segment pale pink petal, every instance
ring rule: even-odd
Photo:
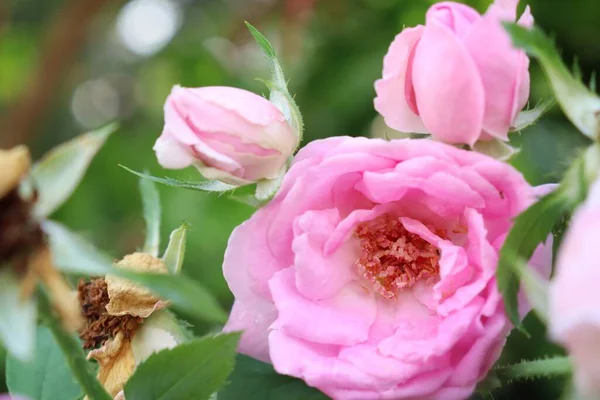
[[[477,68],[467,49],[459,40],[449,28],[438,24],[431,24],[426,26],[416,51],[413,66],[413,80],[419,112],[425,126],[434,137],[449,143],[464,143],[472,145],[478,138],[482,129],[485,100],[484,88]]]
[[[600,346],[598,346],[598,337],[600,337],[600,326],[593,323],[582,323],[565,335],[563,342],[570,351],[570,356],[574,364],[574,373],[576,385],[587,398],[597,398],[598,393],[600,393],[600,364],[598,360],[600,356]]]
[[[284,269],[287,265],[274,257],[270,251],[267,242],[266,232],[274,216],[268,212],[267,207],[256,212],[253,218],[235,228],[229,239],[223,262],[223,274],[231,290],[237,299],[243,300],[248,297],[258,294],[266,298],[270,298],[270,293],[268,287],[268,280],[278,271]],[[260,262],[249,262],[249,260],[260,260]]]
[[[488,283],[495,275],[495,271],[497,264],[498,256],[496,251],[487,240],[487,233],[482,216],[474,210],[466,209],[465,216],[467,221],[468,235],[468,240],[465,247],[472,272],[471,280],[462,284],[454,293],[441,302],[438,311],[440,314],[445,315],[455,310],[460,310],[468,304],[472,302],[486,287]],[[443,277],[442,280],[449,278]]]
[[[405,93],[412,90],[411,78],[407,73],[409,69],[409,59],[412,51],[422,34],[423,26],[404,29],[393,41],[384,59],[383,77],[375,83],[377,95],[374,101],[375,108],[384,118],[387,125],[396,130],[403,132],[426,133],[427,131],[418,115],[411,108],[407,101]]]
[[[173,139],[166,129],[157,140],[153,148],[155,152],[159,163],[162,167],[170,169],[178,169],[185,168],[193,164],[194,160],[192,150],[188,147]]]
[[[354,345],[362,342],[367,339],[370,327],[374,322],[376,315],[376,304],[373,294],[366,294],[358,284],[349,284],[338,292],[335,296],[328,299],[312,301],[304,297],[297,291],[293,269],[290,268],[277,273],[269,282],[275,306],[278,312],[278,318],[272,327],[294,337],[316,343],[342,345]]]
[[[295,257],[294,264],[296,268],[296,284],[298,291],[311,300],[317,300],[329,298],[337,293],[350,282],[357,279],[354,269],[354,262],[360,257],[360,246],[353,241],[338,244],[334,253],[328,256],[324,255],[324,246],[329,236],[339,221],[339,215],[337,210],[307,211],[294,222],[294,236],[292,247]]]
[[[247,297],[242,301],[235,301],[228,320],[223,330],[225,332],[243,331],[238,347],[239,352],[255,358],[265,362],[269,362],[268,328],[277,319],[277,312],[274,306],[271,302],[257,296],[252,297]]]
[[[398,328],[394,336],[381,341],[378,347],[382,354],[394,357],[407,362],[424,362],[429,361],[436,357],[443,357],[462,337],[469,329],[475,316],[480,312],[484,302],[482,298],[477,298],[463,308],[443,317],[431,315],[423,315],[429,310],[415,308],[415,303],[411,307],[403,306],[404,310],[398,312],[397,319],[399,323]],[[403,299],[407,301],[406,295]]]
[[[288,263],[294,262],[289,251],[293,237],[292,227],[295,216],[313,208],[332,208],[334,197],[333,189],[338,177],[367,169],[379,169],[392,167],[395,163],[391,160],[374,155],[366,154],[341,154],[334,156],[328,157],[319,164],[311,167],[296,179],[295,183],[286,194],[279,204],[280,209],[269,227],[268,242],[275,256]],[[322,170],[327,170],[328,174],[323,174]],[[295,170],[292,166],[290,174]]]
[[[429,371],[437,370],[441,370],[450,366],[450,360],[447,358],[441,359],[434,363],[425,364],[421,363],[412,363],[390,356],[383,355],[379,350],[376,345],[368,344],[341,349],[339,359],[346,360],[359,368],[365,365],[377,365],[378,368],[366,371],[378,380],[388,383],[391,388],[399,382],[404,382],[416,376]]]
[[[597,254],[597,248],[600,241],[600,210],[581,208],[574,216],[568,231],[561,245],[556,268],[556,275],[550,286],[550,313],[551,319],[550,328],[551,336],[560,341],[564,341],[570,331],[576,331],[580,325],[590,324],[600,327],[600,291],[595,283],[600,281],[600,258]]]
[[[483,129],[489,134],[499,139],[506,140],[508,131],[513,122],[517,112],[523,107],[527,99],[529,90],[528,60],[523,51],[515,49],[508,34],[502,25],[502,21],[514,21],[514,10],[506,9],[497,5],[492,5],[481,19],[475,23],[470,32],[464,39],[464,44],[476,65],[481,78],[485,94],[485,109],[483,121]]]
[[[359,368],[344,360],[338,359],[339,347],[332,345],[322,345],[301,340],[288,335],[280,330],[272,330],[269,335],[269,343],[274,367],[278,373],[300,377],[310,386],[316,386],[326,393],[330,387],[338,386],[350,389],[374,389],[376,384],[371,375]]]
[[[475,338],[470,338],[466,337],[464,341],[464,346],[457,346],[456,352],[461,352],[455,355],[460,356],[460,360],[454,369],[450,383],[457,386],[474,390],[477,383],[480,379],[484,378],[488,371],[497,360],[504,345],[506,336],[510,330],[511,326],[507,321],[503,313],[499,313],[481,323],[480,334]]]
[[[454,32],[458,36],[462,38],[469,32],[473,24],[481,18],[480,14],[472,8],[464,4],[452,2],[442,2],[434,4],[427,12],[426,17],[427,24],[434,23],[444,25]]]

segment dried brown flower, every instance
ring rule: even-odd
[[[101,278],[94,278],[88,281],[80,280],[78,286],[78,295],[84,317],[86,318],[86,325],[80,333],[80,337],[84,342],[84,349],[90,349],[97,348],[104,344],[107,340],[112,339],[119,333],[123,333],[126,339],[131,339],[137,328],[143,319],[141,318],[126,314],[121,316],[115,316],[108,313],[106,306],[109,302],[108,288],[105,279]]]
[[[0,266],[9,265],[21,278],[21,296],[25,298],[29,297],[34,289],[37,282],[41,280],[49,291],[53,306],[60,315],[63,323],[67,329],[71,331],[79,328],[83,322],[74,293],[64,278],[55,268],[52,261],[52,257],[39,221],[34,218],[32,211],[36,198],[35,191],[32,199],[23,199],[19,193],[19,184],[29,170],[31,162],[28,149],[24,146],[19,146],[9,150],[0,150],[0,202]]]
[[[0,264],[6,263],[10,263],[19,275],[22,275],[26,272],[29,255],[44,243],[44,235],[38,222],[31,218],[32,202],[23,200],[19,195],[17,189],[13,189],[0,199]]]
[[[44,240],[44,236],[38,222],[31,218],[32,201],[27,201],[21,198],[18,192],[18,184],[30,169],[30,158],[28,149],[22,145],[9,150],[0,150],[0,197],[0,264],[11,264],[18,274],[23,275],[27,267],[27,258],[31,252],[41,246]]]
[[[108,275],[104,278],[95,278],[88,282],[80,281],[78,287],[79,298],[82,310],[87,320],[87,324],[80,334],[84,342],[84,348],[90,348],[101,347],[91,351],[88,355],[88,359],[96,359],[99,365],[98,378],[112,397],[119,396],[125,384],[135,369],[135,361],[133,353],[132,342],[136,332],[146,318],[154,312],[167,306],[166,302],[157,297],[143,286],[123,278]],[[135,253],[126,256],[114,266],[139,272],[168,273],[167,267],[163,261],[148,254],[142,253]]]

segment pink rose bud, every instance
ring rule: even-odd
[[[572,219],[570,227],[565,236],[557,259],[556,275],[550,286],[550,321],[549,328],[551,336],[567,348],[574,364],[577,388],[588,398],[600,398],[600,314],[600,291],[597,286],[600,281],[600,259],[598,255],[598,245],[600,241],[600,180],[593,185],[587,202],[577,210]]]
[[[248,184],[259,180],[276,178],[287,160],[292,154],[299,140],[286,121],[284,115],[267,99],[245,90],[229,87],[182,88],[176,85],[167,99],[164,109],[165,113],[165,126],[154,147],[159,162],[164,168],[179,169],[194,165],[205,178],[218,180],[235,185]]]
[[[478,140],[496,138],[507,141],[507,134],[518,113],[527,102],[530,82],[528,70],[529,60],[524,52],[513,48],[511,41],[500,22],[515,20],[518,0],[496,0],[483,16],[466,5],[450,2],[437,3],[427,11],[425,26],[404,29],[393,41],[384,60],[383,77],[374,84],[377,94],[374,102],[376,110],[383,116],[390,127],[402,132],[427,133],[444,142],[473,144]],[[528,7],[518,22],[522,25],[531,27],[533,20]]]

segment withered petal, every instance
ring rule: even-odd
[[[138,284],[123,278],[107,275],[105,279],[108,287],[108,295],[110,300],[106,307],[106,309],[110,315],[119,316],[126,314],[145,318],[154,312],[167,306],[168,303],[162,300],[146,288]],[[168,273],[168,269],[163,261],[148,254],[142,253],[134,253],[126,256],[114,266],[118,268],[127,269],[138,272],[163,273]]]
[[[29,170],[31,162],[30,154],[28,148],[21,145],[8,150],[4,150],[0,149],[0,170],[2,173],[0,176],[0,198],[4,197],[9,192],[14,189]]]
[[[106,342],[101,348],[91,351],[86,358],[98,360],[99,368],[97,377],[100,382],[112,397],[117,396],[123,389],[127,381],[131,376],[135,369],[135,361],[130,340],[126,339],[124,335],[120,331],[113,339]]]

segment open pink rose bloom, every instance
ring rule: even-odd
[[[498,357],[510,327],[495,278],[499,250],[515,216],[535,200],[536,192],[513,167],[492,158],[428,140],[391,140],[337,137],[310,143],[299,152],[276,197],[233,232],[224,258],[224,274],[236,300],[225,331],[243,330],[239,351],[272,364],[279,373],[297,376],[335,399],[462,399],[468,397]],[[540,247],[530,262],[541,270],[549,271],[549,248]]]
[[[375,107],[390,127],[402,132],[429,133],[435,138],[448,143],[464,143],[472,145],[478,140],[495,138],[507,141],[507,134],[518,113],[527,104],[530,82],[528,69],[529,60],[523,51],[515,49],[502,25],[504,21],[514,22],[517,16],[516,11],[518,0],[496,0],[483,16],[469,6],[452,2],[441,2],[433,5],[427,13],[425,25],[404,29],[393,41],[384,60],[383,77],[375,83],[376,92]],[[531,27],[533,20],[528,7],[518,22],[522,25]]]

